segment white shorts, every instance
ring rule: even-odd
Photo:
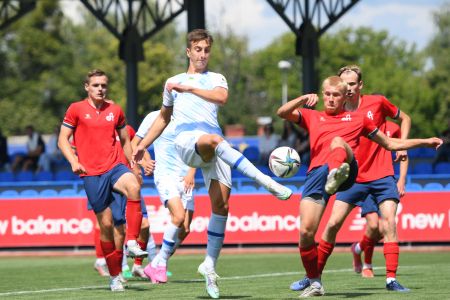
[[[219,158],[215,157],[209,162],[204,162],[195,149],[195,145],[200,137],[201,136],[209,133],[198,131],[186,131],[179,134],[175,140],[175,147],[181,159],[189,166],[193,168],[201,168],[206,188],[209,190],[210,183],[212,179],[217,180],[231,189],[232,185],[231,176],[231,168],[223,161]]]
[[[173,198],[178,197],[181,199],[183,206],[186,210],[194,211],[194,198],[191,190],[188,194],[184,190],[184,182],[183,177],[179,177],[174,180],[174,177],[167,175],[168,176],[155,177],[154,181],[158,192],[160,196],[160,200],[162,204],[166,207],[167,201]]]

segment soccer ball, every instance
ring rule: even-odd
[[[278,177],[287,178],[294,176],[297,172],[300,166],[301,161],[298,153],[293,149],[289,147],[283,146],[284,147],[279,147],[272,151],[269,158],[269,167],[273,174]]]

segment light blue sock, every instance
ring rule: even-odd
[[[148,253],[148,261],[150,262],[156,257],[157,253],[156,245],[152,234],[150,232],[149,237],[149,239],[147,245],[147,249],[146,249]]]
[[[212,268],[214,269],[222,247],[225,235],[225,231],[227,219],[227,216],[223,216],[212,213],[211,216],[208,227],[207,255],[205,259],[205,263],[207,268],[211,269]]]
[[[175,240],[178,234],[179,228],[175,225],[173,223],[169,223],[166,228],[164,232],[162,245],[160,250],[155,260],[155,264],[152,260],[152,266],[156,267],[156,265],[166,265],[175,245]]]
[[[222,159],[226,163],[231,167],[236,169],[242,173],[246,176],[257,181],[260,185],[264,185],[264,179],[266,176],[258,169],[241,153],[230,146],[227,141],[223,141],[215,148],[216,155]]]

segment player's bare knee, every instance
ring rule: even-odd
[[[172,219],[172,223],[177,226],[180,227],[184,222],[184,214],[179,214],[175,213],[174,215],[173,213]]]
[[[314,239],[315,234],[311,229],[305,228],[300,228],[300,240],[307,241]]]

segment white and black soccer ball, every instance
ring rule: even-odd
[[[288,178],[293,176],[297,173],[301,163],[299,154],[293,149],[284,145],[283,147],[279,147],[273,150],[269,158],[269,167],[273,174],[278,177],[284,178]]]

